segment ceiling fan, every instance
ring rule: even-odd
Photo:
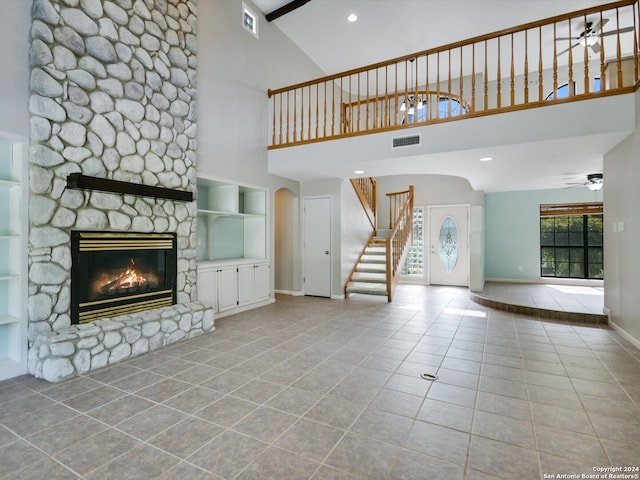
[[[601,173],[593,173],[587,175],[587,182],[568,183],[564,183],[568,186],[564,188],[572,188],[586,186],[589,190],[596,191],[601,189],[604,185],[603,174]]]
[[[602,32],[602,28],[608,23],[609,19],[604,18],[595,22],[591,21],[587,21],[584,25],[579,35],[574,37],[562,37],[556,38],[556,42],[570,40],[574,42],[570,47],[558,53],[557,55],[561,55],[578,46],[584,47],[589,46],[593,53],[598,54],[601,50],[600,38],[602,37],[630,32],[634,30],[634,26],[621,28],[605,32]]]

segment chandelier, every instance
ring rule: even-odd
[[[409,115],[415,115],[415,109],[422,110],[426,107],[427,102],[419,96],[416,97],[412,94],[406,96],[400,107],[400,111],[403,112],[407,111]],[[409,60],[411,65],[410,88],[410,92],[414,92],[414,88],[413,84],[414,80],[414,67],[415,57]]]

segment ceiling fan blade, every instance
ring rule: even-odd
[[[559,37],[554,40],[556,41],[560,41],[573,40],[577,39],[574,37]]]
[[[592,51],[597,54],[601,51],[601,47],[600,43],[596,41],[591,46]]]
[[[558,56],[559,56],[567,52],[571,49],[581,44],[579,43],[581,42],[577,42],[570,47],[556,54]]]
[[[604,37],[607,36],[615,35],[619,33],[621,33],[620,34],[629,32],[634,31],[634,26],[629,26],[631,27],[625,27],[618,30],[614,30],[606,32],[601,33],[600,36]]]

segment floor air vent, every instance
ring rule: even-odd
[[[398,148],[415,145],[420,145],[420,135],[410,135],[412,136],[397,137],[393,138],[393,143],[392,148]]]

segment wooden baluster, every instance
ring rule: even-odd
[[[538,101],[544,100],[543,75],[543,67],[542,44],[542,26],[538,27],[539,41],[538,78]]]
[[[317,139],[319,136],[319,105],[320,101],[319,96],[319,84],[316,84],[316,98],[315,103],[316,107],[315,118],[315,138]]]
[[[324,84],[323,105],[323,135],[321,136],[326,137],[327,135],[327,83],[325,80]]]
[[[600,53],[600,80],[601,92],[602,92],[608,89],[606,79],[606,70],[604,46],[604,40],[603,38]],[[601,10],[600,15],[600,25],[602,25],[603,19],[603,15]]]
[[[385,65],[385,106],[383,114],[385,119],[382,123],[383,126],[390,126],[390,109],[388,89],[388,65]]]
[[[515,78],[514,55],[514,35],[512,32],[511,37],[511,57],[510,80],[510,104],[512,107],[515,103]]]
[[[497,55],[497,108],[501,108],[501,40],[499,36],[497,39],[498,44]]]
[[[589,58],[588,51],[589,47],[587,42],[585,42],[584,51],[584,93],[587,94],[590,92],[589,69]],[[585,26],[587,22],[587,18],[585,14],[584,19]]]
[[[278,144],[282,144],[283,142],[283,136],[282,138],[283,130],[283,94],[278,94],[279,102],[279,119],[278,140]]]
[[[451,60],[452,54],[451,50],[448,50],[448,79],[447,83],[448,101],[448,117],[452,117],[452,105],[451,98],[450,94],[452,89]]]
[[[368,130],[372,127],[369,124],[369,71],[367,71],[366,74],[367,75],[366,80],[366,90],[365,105],[366,109],[365,118],[365,129]]]
[[[557,63],[557,51],[556,40],[557,36],[556,31],[556,23],[554,23],[553,28],[554,35],[553,50],[553,98],[557,100],[557,92],[558,84],[557,80],[558,76]]]
[[[378,97],[379,89],[379,72],[377,67],[375,73],[376,77],[375,82],[375,96],[374,113],[373,111],[374,117],[374,128],[376,129],[380,127],[379,120],[379,95]]]
[[[484,109],[485,111],[489,109],[488,81],[488,48],[487,39],[484,42],[485,47],[484,58]]]
[[[464,48],[460,47],[460,70],[459,74],[460,84],[459,88],[460,104],[460,111],[459,115],[463,115],[463,103],[464,93],[463,70],[463,49]]]
[[[472,46],[472,64],[471,87],[472,87],[471,94],[471,112],[475,112],[476,108],[476,88],[475,57],[475,42]]]
[[[436,109],[436,118],[440,119],[440,53],[438,50],[437,55],[437,88]]]
[[[633,24],[634,30],[634,65],[635,75],[634,79],[636,84],[640,79],[640,64],[639,51],[640,49],[638,37],[638,26],[640,23],[640,5],[636,2],[633,6],[633,14],[634,20]],[[637,15],[635,14],[637,9]]]
[[[408,88],[408,80],[409,76],[408,63],[406,59],[405,58],[404,64],[405,62],[405,73],[404,77],[405,81],[404,90],[405,99],[404,97],[405,105],[405,110],[403,113],[403,119],[405,124],[409,123],[408,122],[409,104],[407,96],[409,91]]]
[[[363,129],[362,128],[362,105],[361,103],[362,99],[362,95],[360,92],[360,72],[358,72],[356,76],[356,81],[358,84],[357,94],[358,96],[358,132]]]
[[[619,27],[620,27],[619,18],[619,8],[616,7],[616,22],[617,32],[616,36],[617,46],[616,52],[617,60],[617,75],[618,77],[617,88],[622,88],[624,82],[623,78],[622,65],[622,60],[621,45]]]
[[[568,79],[569,97],[572,97],[574,94],[573,70],[573,47],[571,42],[568,53]],[[569,23],[569,35],[568,33],[569,38],[573,38],[572,33],[571,25],[572,21],[570,18]],[[585,41],[586,44],[586,38]]]
[[[395,91],[395,97],[396,99],[394,107],[393,118],[393,125],[397,125],[400,117],[400,115],[398,103],[398,66],[397,62],[394,66],[394,70],[396,79],[393,83]]]
[[[425,120],[428,121],[431,119],[431,113],[432,105],[429,96],[429,56],[425,54],[425,100]]]
[[[273,130],[271,133],[271,145],[275,145],[276,143],[276,98],[274,94],[273,99]]]
[[[346,133],[346,118],[344,117],[344,113],[341,107],[341,116],[342,116],[340,124],[341,124],[341,133]],[[343,85],[343,81],[344,77],[340,77],[340,105],[343,105],[343,91],[344,93]]]
[[[528,53],[528,31],[530,30],[525,30],[525,35],[524,39],[525,45],[524,71],[524,104],[528,104],[529,100],[529,89],[528,84],[529,86]]]
[[[299,140],[302,141],[304,140],[304,120],[305,122],[304,113],[304,88],[303,86],[300,90],[300,136]]]
[[[414,67],[413,72],[414,70],[414,76],[413,80],[414,86],[414,90],[413,94],[414,100],[414,114],[413,123],[417,123],[419,119],[418,91],[419,91],[418,85],[419,79],[419,73],[417,57],[413,59]]]
[[[290,120],[290,91],[288,91],[287,94],[287,129],[286,134],[287,138],[287,142],[288,144],[291,140],[290,125],[291,125]]]

